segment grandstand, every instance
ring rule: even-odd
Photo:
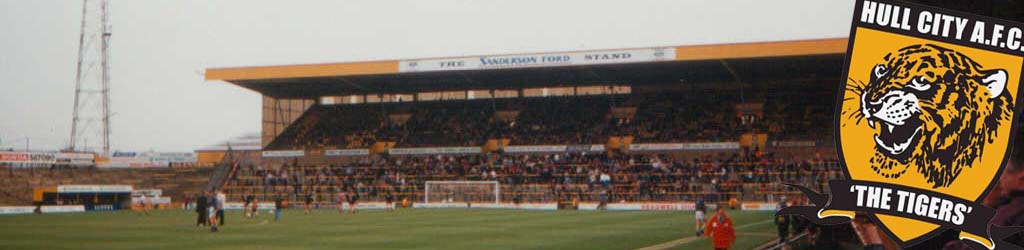
[[[300,232],[311,229],[358,230],[360,223],[372,223],[390,231],[407,229],[401,221],[411,220],[449,226],[441,242],[433,229],[409,234],[411,243],[431,248],[477,248],[488,243],[470,241],[458,246],[451,244],[472,234],[454,233],[469,228],[505,228],[500,231],[571,249],[652,247],[658,249],[700,247],[709,243],[692,237],[692,211],[697,200],[731,207],[745,237],[737,247],[754,248],[771,240],[770,212],[784,195],[796,194],[782,182],[824,188],[827,180],[842,178],[832,140],[833,111],[846,39],[831,39],[442,58],[366,62],[208,69],[205,78],[230,83],[262,94],[262,134],[237,138],[190,153],[117,153],[107,156],[43,152],[11,152],[0,176],[0,204],[11,205],[9,213],[30,213],[30,204],[46,207],[84,206],[89,210],[106,210],[90,203],[113,197],[114,209],[127,208],[123,195],[156,192],[170,198],[166,207],[181,208],[202,192],[217,187],[227,191],[228,209],[240,209],[244,197],[253,195],[264,209],[274,207],[269,201],[282,197],[289,208],[301,207],[306,193],[312,195],[317,208],[335,208],[340,191],[361,196],[360,209],[390,208],[386,197],[393,197],[397,207],[417,208],[392,215],[378,210],[343,219],[320,214],[295,219],[297,224],[266,225],[267,221],[244,220],[233,210],[227,219],[255,237],[266,237],[282,230]],[[98,228],[136,235],[114,225],[138,223],[135,218],[93,213],[83,218],[96,218],[110,224],[68,223],[47,217],[0,217],[5,223],[69,227],[87,231]],[[125,238],[125,245],[147,244],[149,234],[189,235],[176,226],[193,225],[194,219],[184,220],[180,211],[162,211],[150,218],[163,223],[143,229],[143,237]],[[18,244],[56,248],[81,247],[74,242],[31,237],[48,229],[4,230],[0,233],[26,236]],[[603,235],[600,241],[553,243],[561,236],[523,229],[533,226],[573,231],[579,240]],[[637,229],[610,234],[600,221],[644,221]],[[619,214],[480,210],[494,208],[525,210],[621,210]],[[307,238],[299,244],[261,243],[282,248],[315,248],[319,238]],[[61,192],[78,186],[99,191],[114,184],[121,194]],[[536,248],[528,241],[506,240],[500,246],[510,248]],[[359,247],[360,241],[330,240],[330,244]],[[474,208],[466,211],[454,210],[423,211],[418,208]],[[402,249],[410,245],[397,244],[373,246]],[[503,221],[497,224],[465,224],[474,221]],[[670,210],[678,213],[648,212],[644,210]],[[463,220],[437,220],[457,216]],[[793,197],[792,205],[804,201]]]
[[[262,134],[239,137],[189,153],[116,153],[108,156],[43,152],[2,152],[17,156],[0,162],[0,204],[12,206],[5,213],[31,213],[29,204],[54,207],[81,206],[106,194],[60,192],[76,185],[102,190],[106,184],[125,188],[134,194],[161,192],[171,207],[180,209],[204,191],[219,187],[227,192],[229,210],[241,208],[244,196],[255,196],[261,209],[273,208],[272,200],[282,197],[286,208],[301,208],[305,194],[312,194],[316,208],[335,208],[340,191],[362,196],[361,210],[390,208],[386,197],[393,197],[397,207],[417,208],[393,213],[373,211],[346,218],[316,210],[311,217],[299,217],[296,211],[286,211],[293,222],[267,225],[267,220],[244,220],[232,210],[227,220],[249,239],[270,238],[282,231],[305,234],[287,242],[256,241],[257,246],[290,249],[320,248],[325,244],[365,248],[366,239],[315,237],[322,230],[355,231],[370,223],[383,231],[366,236],[389,238],[387,232],[409,230],[407,221],[446,227],[413,227],[404,241],[371,244],[375,248],[407,249],[413,244],[427,248],[537,248],[537,244],[516,236],[543,242],[545,247],[568,249],[619,248],[686,249],[710,244],[693,236],[692,218],[696,200],[730,207],[743,236],[737,248],[771,247],[770,212],[784,195],[797,195],[782,183],[796,183],[824,190],[827,180],[842,179],[832,138],[834,101],[847,39],[831,39],[643,48],[342,63],[207,69],[206,80],[227,82],[262,94]],[[148,235],[191,237],[192,215],[186,220],[181,211],[162,211],[144,219],[99,213],[83,215],[86,221],[99,221],[103,224],[61,221],[61,217],[0,217],[3,223],[23,225],[58,225],[104,238],[101,229],[134,236],[124,238],[123,246],[139,246],[162,240]],[[0,234],[18,235],[23,241],[0,244],[0,248],[104,248],[106,244],[35,237],[50,229],[30,226],[25,230],[0,230]],[[822,228],[822,233],[851,242],[849,228]],[[493,242],[463,241],[468,237],[493,237],[495,229],[512,237]],[[618,210],[627,212],[495,211],[490,208],[522,210]],[[148,221],[160,221],[144,228],[117,226]],[[530,228],[556,228],[569,234],[544,233]],[[120,189],[114,209],[126,208]],[[210,239],[196,239],[212,247],[223,243]],[[422,210],[418,208],[473,208],[468,210]],[[588,241],[558,241],[567,236]],[[165,249],[181,244],[162,242]],[[791,197],[791,205],[805,200]]]
[[[723,201],[735,198],[753,208],[774,202],[779,196],[790,192],[781,183],[801,183],[820,187],[825,180],[842,178],[833,158],[832,115],[847,39],[830,39],[623,49],[362,62],[208,69],[205,79],[228,82],[263,94],[262,156],[242,157],[226,186],[232,200],[252,193],[265,198],[285,192],[295,202],[303,192],[315,192],[319,201],[330,203],[334,193],[352,189],[373,201],[383,200],[384,193],[393,193],[405,200],[422,202],[425,181],[499,181],[503,203],[521,195],[524,202],[577,204],[598,202],[604,189],[611,200],[628,203],[691,202],[697,197]],[[458,201],[473,202],[488,198],[484,190],[458,197]],[[607,189],[597,180],[604,173],[613,179]]]

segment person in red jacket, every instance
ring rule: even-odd
[[[730,217],[725,212],[725,205],[719,205],[716,210],[716,213],[706,222],[705,235],[712,238],[713,245],[715,250],[725,250],[730,249],[735,240],[735,231],[733,223]]]

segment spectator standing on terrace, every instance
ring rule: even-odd
[[[714,249],[717,250],[726,250],[731,248],[735,240],[735,229],[732,221],[725,211],[725,205],[723,204],[717,206],[716,212],[707,223],[707,227],[705,231],[705,236],[711,236]]]
[[[611,183],[611,176],[606,173],[602,172],[600,175],[600,181],[603,189],[608,189]]]

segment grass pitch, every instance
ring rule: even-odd
[[[282,221],[274,223],[272,214],[262,211],[258,219],[245,219],[239,211],[228,211],[225,225],[220,232],[212,233],[206,228],[194,227],[195,213],[178,210],[155,211],[149,215],[130,211],[34,215],[0,216],[0,249],[306,249],[635,249],[686,238],[682,243],[664,247],[671,249],[711,249],[709,238],[694,238],[693,212],[554,211],[495,210],[479,209],[402,209],[394,211],[362,211],[357,214],[340,214],[336,211],[324,209],[305,214],[299,209],[285,210]],[[772,212],[729,211],[737,227],[738,238],[734,249],[749,249],[773,239],[774,227],[771,223]]]

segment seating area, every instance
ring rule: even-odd
[[[703,93],[699,95],[667,92],[647,95],[635,99],[638,108],[636,117],[626,124],[621,126],[626,128],[626,134],[635,135],[635,142],[670,142],[685,141],[692,142],[725,141],[735,140],[740,128],[740,121],[737,117],[732,104],[741,101],[738,96],[719,93]]]
[[[505,155],[493,154],[471,155],[439,155],[408,157],[394,157],[378,156],[357,158],[348,163],[324,165],[307,165],[288,163],[273,167],[254,165],[241,166],[226,184],[230,200],[236,200],[251,194],[262,200],[269,200],[281,195],[296,203],[307,192],[314,195],[316,201],[333,205],[336,192],[359,192],[364,201],[383,201],[386,194],[391,193],[398,200],[422,201],[424,182],[430,181],[485,180],[501,183],[502,200],[511,201],[517,194],[523,202],[598,202],[606,189],[608,200],[632,202],[669,201],[692,201],[699,196],[712,200],[724,200],[735,198],[745,201],[769,201],[787,194],[797,194],[782,183],[797,183],[812,187],[824,188],[825,180],[842,178],[842,173],[834,159],[744,156],[739,153],[708,155],[685,159],[663,154],[638,154],[618,155],[569,153],[538,155]]]
[[[510,139],[511,145],[544,145],[601,144],[606,142],[609,136],[634,136],[634,142],[708,142],[735,141],[740,134],[753,131],[767,132],[777,140],[830,140],[834,104],[831,98],[808,98],[807,93],[783,92],[757,98],[755,103],[763,103],[762,118],[754,124],[743,123],[734,106],[744,100],[734,93],[653,92],[622,95],[514,98],[478,100],[457,100],[395,103],[315,105],[273,141],[266,149],[341,149],[368,148],[378,141],[393,141],[400,147],[480,146],[488,139],[503,138]],[[635,110],[635,113],[614,115],[615,108]],[[831,96],[831,92],[823,91],[810,96]],[[498,113],[515,113],[510,117],[499,118]]]
[[[771,101],[765,102],[765,120],[764,124],[768,133],[780,140],[821,140],[821,138],[832,139],[835,108],[835,102],[834,98],[827,97],[835,94],[830,91],[818,91],[809,90],[802,92],[784,92],[772,93]]]

